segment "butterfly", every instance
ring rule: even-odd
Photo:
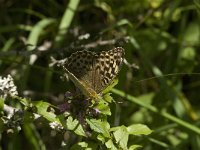
[[[98,99],[101,92],[113,82],[120,70],[123,63],[124,55],[124,49],[121,47],[117,47],[113,49],[108,51],[103,51],[99,53],[91,52],[93,51],[84,50],[73,53],[67,59],[63,65],[63,67],[66,72],[68,76],[73,82],[81,91],[86,97],[93,99]]]

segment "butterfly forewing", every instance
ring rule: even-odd
[[[95,77],[95,81],[97,82],[94,82],[95,91],[98,93],[99,93],[103,90],[108,86],[109,86],[120,70],[122,63],[123,63],[124,51],[122,48],[119,47],[109,51],[104,51],[98,54],[98,56],[94,65],[95,70],[96,70],[93,76]]]
[[[96,95],[103,91],[106,87],[110,85],[118,73],[122,64],[124,55],[124,49],[120,47],[118,47],[108,51],[103,51],[99,53],[95,53],[90,51],[85,50],[76,52],[71,55],[68,59],[64,66],[67,71],[69,75],[70,72],[70,79],[77,85],[76,83],[79,82],[78,85],[81,90],[86,96],[93,97],[95,97],[90,94]]]
[[[88,85],[86,86],[92,87],[92,80],[93,62],[95,53],[90,51],[85,50],[83,51],[79,51],[75,53],[72,54],[68,59],[68,61],[65,66],[74,76],[81,81],[85,82]]]

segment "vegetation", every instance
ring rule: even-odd
[[[60,1],[51,0],[43,1],[7,0],[0,2],[0,108],[1,115],[0,122],[0,137],[1,145],[0,149],[14,150],[27,149],[40,150],[69,149],[75,150],[82,149],[127,149],[132,150],[136,149],[153,150],[167,149],[174,150],[195,150],[200,149],[200,105],[199,101],[200,97],[200,51],[200,0],[178,0],[174,1],[166,0],[144,0],[138,1],[134,0],[114,1],[91,0],[85,1],[76,0]],[[113,49],[115,47],[123,47],[125,51],[125,61],[118,76],[118,85],[116,80],[105,90],[98,101],[92,100],[88,101],[80,91],[74,91],[79,87],[68,79],[66,72],[62,69],[60,61],[68,57],[74,52],[85,49],[97,52]]]

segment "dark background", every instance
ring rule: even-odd
[[[154,131],[151,135],[143,137],[130,137],[129,144],[141,144],[145,150],[169,149],[194,150],[200,149],[200,140],[199,133],[193,132],[193,126],[199,127],[200,89],[200,51],[200,0],[195,0],[191,1],[185,0],[178,0],[174,1],[168,0],[142,0],[138,1],[134,0],[126,0],[122,1],[110,0],[105,1],[97,0],[80,1],[76,0],[66,1],[45,0],[47,1],[34,0],[30,1],[24,0],[0,0],[0,75],[3,76],[10,74],[14,77],[18,90],[20,96],[29,98],[32,100],[43,100],[55,105],[62,103],[64,98],[64,93],[68,90],[73,89],[73,83],[64,81],[59,77],[64,73],[61,69],[54,67],[48,67],[51,62],[51,56],[57,59],[61,59],[65,58],[75,51],[85,49],[98,52],[98,51],[107,50],[120,46],[124,48],[126,53],[125,57],[128,63],[123,65],[123,67],[119,74],[119,83],[115,88],[130,94],[145,104],[153,104],[158,110],[156,113],[133,102],[127,100],[116,94],[112,94],[117,103],[111,105],[112,116],[109,118],[110,126],[129,125],[137,123],[145,124]],[[21,149],[25,147],[35,149],[42,149],[43,145],[47,149],[56,149],[60,147],[64,135],[60,133],[55,134],[50,128],[45,120],[39,120],[44,124],[35,123],[24,124],[20,132],[10,135],[2,131],[0,137],[1,145],[1,149]],[[160,114],[165,111],[173,116],[185,121],[192,125],[187,127],[174,120]],[[89,35],[89,38],[81,39],[82,35]],[[37,56],[33,62],[33,53]],[[139,66],[139,69],[134,69],[134,65]],[[13,102],[7,101],[8,105]],[[74,5],[77,1],[77,7]]]

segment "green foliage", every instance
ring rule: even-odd
[[[191,1],[181,0],[174,1],[166,0],[148,0],[104,1],[100,0],[90,1],[73,0],[65,1],[40,1],[36,0],[30,1],[18,1],[8,0],[0,2],[0,81],[0,140],[1,144],[0,149],[43,149],[69,149],[73,150],[80,149],[110,149],[114,150],[123,149],[133,150],[137,149],[152,150],[167,149],[186,150],[190,149],[195,150],[200,149],[199,109],[200,105],[199,101],[200,97],[199,92],[200,58],[200,0]],[[65,72],[55,65],[57,60],[64,59],[77,50],[88,49],[95,52],[112,49],[119,46],[124,48],[126,60],[118,76],[118,81],[114,81],[108,88],[103,91],[98,101],[91,101],[84,97],[80,91],[75,91],[73,83],[65,78],[61,79]],[[15,96],[9,95],[14,89],[10,88],[9,81],[1,77],[9,74],[13,77],[19,94]],[[67,96],[66,91],[72,92]],[[134,68],[139,65],[139,69]]]
[[[0,110],[2,113],[4,106],[4,102],[3,98],[0,98]]]
[[[33,104],[37,109],[37,114],[38,114],[45,118],[49,121],[51,122],[56,121],[58,121],[56,119],[56,115],[50,111],[48,111],[48,107],[49,109],[51,105],[49,103],[41,101],[34,101]]]
[[[72,120],[74,119],[70,116],[69,116],[66,121],[66,126],[68,130],[72,130],[73,131],[78,135],[82,136],[86,136],[86,135],[82,127],[77,119]]]

